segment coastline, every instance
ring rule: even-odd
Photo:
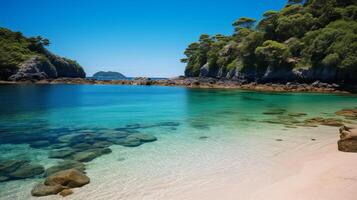
[[[149,78],[137,78],[130,80],[99,80],[84,78],[61,78],[53,79],[35,80],[13,81],[0,81],[0,85],[15,84],[74,84],[119,85],[124,85],[167,86],[173,86],[193,88],[201,88],[224,89],[237,89],[267,92],[302,92],[325,93],[341,93],[339,94],[357,93],[357,85],[343,85],[324,83],[318,81],[309,84],[305,83],[264,83],[248,82],[248,83],[231,80],[225,80],[210,78],[208,78],[178,77],[180,78],[154,80]]]

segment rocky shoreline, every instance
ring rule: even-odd
[[[14,81],[0,81],[0,85],[9,84],[93,84],[116,85],[142,85],[149,86],[153,85],[160,86],[176,86],[192,88],[210,88],[233,89],[237,89],[272,92],[307,92],[330,93],[357,93],[357,85],[350,85],[331,83],[325,83],[317,81],[310,83],[295,83],[291,82],[285,83],[268,83],[246,82],[225,79],[205,78],[181,77],[169,79],[161,79],[159,80],[142,77],[133,79],[117,80],[99,80],[83,78],[62,78],[52,79],[36,80]]]

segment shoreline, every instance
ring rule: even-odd
[[[23,84],[73,84],[96,85],[132,85],[155,86],[174,86],[192,88],[232,89],[238,89],[263,92],[301,92],[324,93],[351,94],[357,93],[357,85],[345,85],[343,86],[336,84],[323,83],[318,81],[310,84],[304,83],[291,83],[289,82],[285,84],[279,83],[258,83],[254,82],[244,83],[232,80],[223,80],[211,78],[201,78],[179,77],[180,78],[168,79],[162,79],[158,80],[147,78],[137,78],[130,80],[99,80],[84,78],[65,78],[51,79],[37,80],[15,81],[0,81],[0,85]]]

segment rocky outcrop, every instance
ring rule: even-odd
[[[340,139],[338,142],[338,149],[339,151],[348,152],[357,152],[357,127],[355,126],[344,126],[340,128]]]
[[[85,78],[85,73],[83,69],[80,65],[73,61],[63,58],[54,55],[47,51],[46,56],[36,55],[27,60],[19,65],[16,73],[10,76],[8,80],[15,81],[34,80],[53,79],[63,77],[77,78],[77,77],[81,78]]]
[[[57,76],[57,72],[55,66],[45,58],[37,55],[32,57],[26,61],[24,63],[20,64],[19,69],[16,73],[11,76],[10,76],[9,80],[15,81],[24,80],[39,80],[49,78],[56,78]]]
[[[238,80],[248,82],[262,82],[266,83],[283,82],[292,82],[311,83],[317,81],[332,83],[345,82],[356,82],[357,80],[355,77],[351,77],[347,74],[340,70],[334,67],[312,67],[298,68],[286,67],[282,68],[280,67],[268,66],[266,69],[259,71],[254,70],[254,68],[248,69],[240,69],[239,67],[229,70],[225,69],[228,67],[209,67],[208,62],[200,68],[199,78],[209,77],[213,78],[222,79]],[[189,70],[184,74],[188,77],[193,77]]]
[[[70,189],[72,188],[81,187],[89,183],[91,181],[90,180],[86,175],[79,171],[75,169],[69,169],[67,170],[61,171],[54,174],[46,178],[45,182],[43,184],[39,184],[34,187],[30,193],[34,196],[42,196],[53,195],[57,194],[61,192],[61,196],[66,196],[71,194],[74,193]]]

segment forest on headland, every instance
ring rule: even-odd
[[[0,27],[0,80],[10,80],[14,81],[27,80],[37,80],[51,78],[69,77],[74,78],[79,77],[84,78],[85,74],[84,70],[76,61],[55,55],[45,48],[50,44],[49,40],[40,36],[32,37],[26,37],[20,32],[15,32],[8,29]]]
[[[290,81],[301,82],[311,82],[317,80],[327,82],[357,82],[357,0],[289,0],[284,8],[279,11],[267,10],[260,21],[247,17],[242,17],[233,23],[234,33],[228,36],[219,34],[211,36],[203,33],[197,42],[190,44],[185,51],[186,57],[180,61],[186,64],[185,77],[211,77],[223,79],[231,79],[252,82],[286,82]]]

